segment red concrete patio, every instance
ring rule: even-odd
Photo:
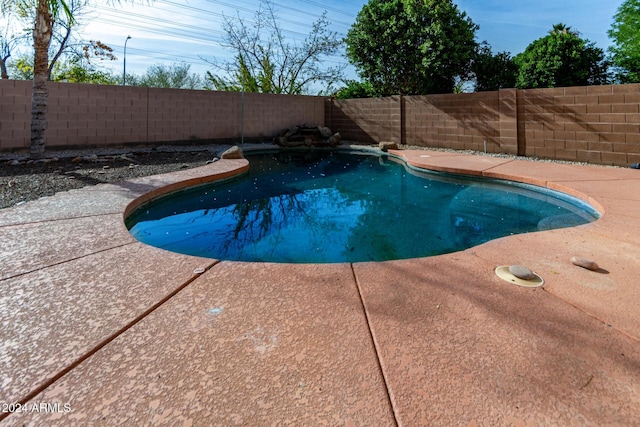
[[[151,192],[231,176],[247,168],[247,160],[224,160],[196,169],[70,191],[0,211],[0,426],[124,425],[206,426],[211,425],[486,426],[585,425],[640,425],[640,170],[547,163],[432,151],[394,151],[416,167],[516,180],[563,191],[588,201],[604,215],[598,221],[578,227],[506,237],[460,252],[435,257],[375,263],[298,265],[226,262],[171,253],[136,242],[124,227],[123,214],[132,201]],[[522,288],[503,281],[494,275],[496,265],[524,264],[546,280],[542,288]],[[592,259],[602,267],[597,273],[570,264],[572,255]]]

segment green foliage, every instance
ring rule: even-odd
[[[460,12],[451,0],[370,0],[359,13],[346,38],[348,58],[356,67],[361,76],[372,84],[378,94],[382,95],[444,93],[453,91],[457,77],[466,77],[469,73],[470,64],[477,45],[475,41],[475,32],[478,28],[464,12]]]
[[[91,4],[91,0],[67,0],[63,1],[50,1],[54,19],[51,28],[51,35],[47,55],[48,66],[47,73],[48,80],[61,81],[77,80],[85,83],[110,81],[108,74],[93,67],[92,60],[116,60],[112,48],[98,40],[82,41],[77,36],[81,27],[81,22]],[[9,38],[0,35],[0,52],[12,53],[6,49],[30,46],[34,45],[32,27],[38,13],[35,0],[15,0],[11,6],[12,14],[7,18],[14,18],[9,26],[20,30],[17,35],[13,35]],[[28,61],[23,58],[20,63],[12,66],[13,73],[20,78],[33,78],[33,59]],[[72,68],[76,68],[76,79],[66,75]]]
[[[238,69],[235,73],[234,77],[230,79],[215,75],[208,71],[206,72],[204,89],[212,90],[238,92],[242,91],[254,93],[276,93],[276,89],[273,86],[273,72],[274,68],[267,56],[260,61],[261,66],[256,76],[253,75],[242,55],[240,53],[237,58]]]
[[[345,82],[347,86],[340,88],[332,95],[337,99],[371,98],[378,96],[374,89],[373,85],[369,82],[361,82],[352,80],[348,80]]]
[[[24,18],[28,17],[31,18],[37,7],[38,0],[3,0],[0,6],[0,10],[4,13],[13,13],[18,16]],[[72,0],[46,0],[51,14],[55,19],[61,18],[65,18],[71,21],[74,20]]]
[[[108,72],[101,70],[89,63],[84,62],[79,58],[73,58],[71,59],[57,62],[53,68],[51,74],[51,80],[58,82],[82,83],[97,84],[118,84],[119,78]],[[18,80],[33,80],[33,62],[31,57],[20,56],[8,66],[10,78]]]
[[[11,79],[20,80],[33,80],[33,58],[22,56],[17,58],[7,67],[9,76]]]
[[[57,61],[54,66],[51,72],[51,79],[55,81],[63,81],[73,83],[106,84],[118,84],[119,78],[110,72],[102,70],[94,64],[96,61],[115,60],[116,58],[113,54],[113,49],[107,45],[99,41],[91,40],[89,43],[81,47],[80,51],[74,51],[64,56],[64,61]]]
[[[160,64],[156,64],[151,66],[147,69],[146,74],[139,78],[135,77],[132,81],[132,85],[148,87],[186,89],[201,89],[203,85],[201,77],[195,74],[189,74],[190,65],[185,63],[175,63],[170,65]],[[127,81],[129,84],[129,77]]]
[[[612,39],[614,43],[610,50],[612,57],[612,61],[617,68],[617,78],[620,82],[625,83],[640,82],[640,0],[625,0],[618,9],[611,28],[608,32],[609,37]]]
[[[74,59],[62,62],[57,64],[52,71],[52,81],[62,81],[72,83],[84,83],[93,84],[116,85],[120,81],[120,77],[108,72],[100,70],[91,64],[84,62],[79,57]]]
[[[472,64],[471,69],[475,77],[475,91],[495,91],[504,88],[514,88],[516,84],[516,79],[518,72],[518,68],[513,59],[508,52],[501,52],[494,55],[491,50],[491,47],[484,41],[480,46],[476,54]]]
[[[517,88],[536,88],[599,85],[608,83],[608,64],[605,60],[603,50],[596,47],[594,43],[580,37],[578,33],[563,24],[556,24],[548,35],[532,42],[525,51],[514,58],[515,62],[519,69],[516,84]]]

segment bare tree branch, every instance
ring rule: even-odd
[[[322,64],[324,60],[338,52],[343,43],[336,32],[330,31],[330,23],[326,16],[326,11],[311,27],[310,32],[302,43],[297,43],[286,38],[281,27],[280,21],[272,4],[268,0],[264,0],[255,15],[251,25],[239,16],[233,19],[225,17],[224,28],[226,34],[224,38],[225,47],[236,53],[234,60],[226,63],[222,66],[214,65],[221,73],[207,73],[207,78],[216,90],[234,90],[241,87],[248,80],[256,84],[251,88],[256,91],[266,93],[301,94],[309,92],[311,84],[323,84],[328,87],[334,82],[342,79],[345,66],[327,67]]]

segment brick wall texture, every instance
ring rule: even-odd
[[[623,85],[561,88],[535,90],[523,90],[517,92],[518,126],[518,135],[520,150],[523,155],[566,160],[575,160],[608,165],[624,165],[640,162],[640,84]]]
[[[616,85],[524,90],[506,89],[495,92],[417,96],[398,96],[380,99],[327,100],[325,114],[328,125],[348,139],[372,142],[388,141],[420,146],[478,150],[487,152],[515,154],[546,159],[581,161],[597,164],[624,166],[640,162],[640,84]]]
[[[242,132],[242,93],[75,84],[49,83],[49,90],[46,138],[47,147],[93,147],[192,141],[240,140]],[[308,96],[270,95],[252,94],[246,93],[245,97],[244,120],[244,137],[251,139],[269,139],[284,128],[305,123],[324,124],[324,98]],[[0,80],[0,150],[28,149],[30,140],[31,81]]]
[[[259,94],[245,94],[244,111],[244,134],[247,139],[268,140],[283,128],[310,122],[325,125],[341,133],[345,140],[373,143],[388,141],[420,146],[483,150],[549,159],[569,160],[623,166],[640,162],[640,84],[616,85],[526,90],[506,89],[495,92],[417,96],[394,96],[385,98],[341,100],[320,97]],[[242,95],[238,93],[56,83],[50,83],[47,137],[47,147],[92,147],[193,141],[239,141],[242,127]],[[31,81],[0,80],[0,151],[28,149],[29,143]]]
[[[401,131],[401,96],[383,98],[339,100],[328,100],[325,115],[327,119],[326,125],[333,131],[339,131],[344,139],[361,142],[376,143],[383,141],[390,141],[399,142]]]

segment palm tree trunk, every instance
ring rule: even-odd
[[[34,71],[32,101],[32,109],[31,132],[30,151],[32,157],[40,157],[44,153],[45,145],[45,138],[47,105],[48,89],[47,91],[48,69],[48,51],[50,44],[52,35],[53,19],[49,7],[49,1],[45,0],[38,0],[36,16],[33,33],[35,55],[34,58]]]

